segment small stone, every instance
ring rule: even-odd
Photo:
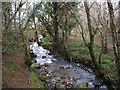
[[[48,64],[44,64],[45,67],[49,67],[49,65]]]
[[[65,69],[65,65],[64,67],[63,65],[58,68],[60,69]]]
[[[33,58],[32,63],[36,63],[38,62],[34,59]]]
[[[60,89],[61,88],[65,88],[65,85],[61,85]]]
[[[99,88],[103,89],[101,88],[108,90],[107,86],[104,85]]]
[[[42,58],[46,58],[46,56],[42,56]]]
[[[72,85],[73,85],[73,82],[68,83]]]
[[[80,64],[76,64],[76,66],[80,67]]]
[[[52,59],[53,63],[54,62],[58,59]]]
[[[70,78],[70,82],[71,81],[74,79]]]
[[[95,87],[92,82],[89,82],[88,84],[88,88],[95,88]]]
[[[49,75],[50,74],[46,74],[47,78]]]
[[[44,81],[47,83],[49,83],[49,80]]]
[[[52,79],[51,82],[54,83],[57,81],[54,79]]]
[[[81,77],[76,78],[79,79],[81,79]]]
[[[67,65],[66,64],[65,69],[69,69],[70,67],[71,66]]]
[[[48,55],[52,55],[52,53],[48,53]]]

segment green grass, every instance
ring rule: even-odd
[[[17,65],[16,61],[12,61],[11,64],[13,66],[17,66]]]
[[[68,49],[72,52],[70,52],[73,59],[74,60],[80,62],[78,61],[85,63],[86,64],[90,62],[90,57],[88,56],[89,54],[88,48],[85,46],[83,41],[81,40],[71,40],[68,44]],[[87,55],[87,56],[86,57],[86,55]]]
[[[70,41],[68,44],[68,46],[73,47],[79,46],[79,45],[83,44],[83,41],[81,40],[73,40],[75,41]]]
[[[96,47],[94,48],[93,49],[93,50],[95,54],[96,57],[99,56],[100,52],[100,48]]]

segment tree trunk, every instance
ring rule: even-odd
[[[99,68],[98,66],[99,66],[96,59],[95,54],[93,50],[94,44],[94,36],[93,29],[91,23],[90,13],[89,8],[87,2],[84,2],[86,13],[87,15],[88,27],[90,37],[90,41],[88,49],[89,49],[90,54],[94,67],[95,65],[96,70],[100,69]]]
[[[114,22],[114,15],[113,6],[111,2],[107,2],[108,6],[108,8],[110,16],[110,25],[112,37],[112,40],[114,53],[116,64],[116,65],[118,72],[118,89],[120,85],[120,52],[119,39],[120,39],[119,36],[119,29],[117,34],[116,28]],[[118,17],[118,21],[119,23],[119,19],[120,17]],[[120,3],[119,4],[120,6]],[[119,15],[120,15],[120,14],[119,13]]]
[[[57,14],[58,6],[58,2],[53,2],[53,11],[54,15],[53,20],[53,28],[54,32],[53,39],[53,49],[56,54],[57,51],[58,53],[61,48],[59,47],[61,46],[59,40],[59,36],[58,27],[58,23]]]

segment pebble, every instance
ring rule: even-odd
[[[61,65],[59,69],[68,69],[72,67],[72,65],[67,65],[65,66]]]
[[[46,56],[42,56],[42,58],[46,58]]]
[[[65,69],[65,66],[62,65],[58,68],[61,69]]]
[[[52,82],[56,82],[56,80],[55,79],[51,79]]]
[[[76,66],[80,67],[80,64],[76,64]]]
[[[95,88],[95,87],[92,82],[88,82],[88,88]]]
[[[50,74],[46,74],[47,78],[49,75]]]
[[[54,62],[58,59],[52,59],[53,63]]]
[[[106,88],[108,87],[104,85],[100,87],[102,89],[103,88],[107,90],[109,90]]]
[[[60,89],[61,88],[65,88],[65,85],[61,85]]]
[[[44,82],[49,83],[50,80],[47,80]]]

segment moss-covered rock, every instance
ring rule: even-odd
[[[65,85],[58,83],[56,83],[55,86],[56,89],[61,89],[59,88],[64,89],[65,87]]]
[[[33,58],[34,58],[38,56],[31,51],[30,53],[30,57]]]
[[[40,69],[41,68],[40,64],[36,63],[34,63],[30,66],[33,68],[37,68]]]
[[[86,81],[82,82],[75,88],[88,88],[88,82]]]

